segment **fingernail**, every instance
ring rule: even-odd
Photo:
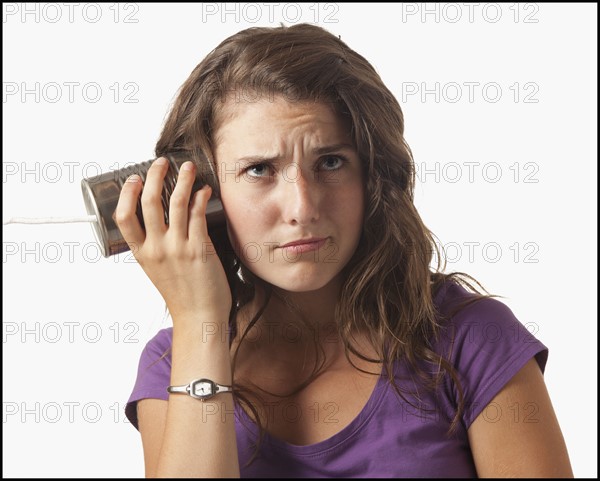
[[[165,165],[167,162],[166,158],[162,157],[159,158],[155,160],[155,162],[158,165]]]
[[[126,182],[136,183],[140,181],[140,176],[137,174],[133,174],[127,178]]]
[[[183,164],[182,169],[182,170],[189,171],[193,170],[194,166],[194,165],[191,161],[187,161]]]

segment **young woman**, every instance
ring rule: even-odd
[[[549,350],[526,330],[503,303],[477,291],[466,273],[445,274],[430,266],[436,244],[413,205],[414,163],[403,136],[404,122],[400,106],[369,63],[337,37],[314,25],[247,29],[225,40],[198,65],[181,89],[156,147],[156,157],[143,186],[140,177],[132,176],[123,188],[114,218],[140,264],[167,303],[174,327],[160,331],[147,345],[141,357],[136,384],[127,406],[127,417],[141,431],[147,476],[280,477],[450,477],[467,476],[572,477],[566,447],[542,377]],[[165,224],[161,192],[170,152],[186,152],[192,160],[181,168]],[[211,195],[221,198],[227,223],[208,231],[204,210]],[[209,184],[192,195],[192,186],[199,168]],[[134,213],[140,196],[145,226],[143,230]]]

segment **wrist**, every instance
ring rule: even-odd
[[[229,343],[210,337],[206,341],[202,342],[201,338],[188,337],[184,334],[177,336],[174,331],[172,349],[171,385],[187,384],[193,380],[203,378],[209,378],[221,384],[231,385],[232,379],[232,363]]]
[[[202,378],[191,381],[189,384],[177,386],[169,386],[166,391],[171,394],[181,394],[188,395],[196,399],[203,401],[210,399],[218,394],[233,393],[233,387],[230,385],[224,385],[207,378]]]
[[[173,318],[173,341],[176,337],[194,343],[210,344],[229,343],[231,331],[228,322],[221,319],[212,317],[201,320],[196,317],[194,318],[188,317]]]

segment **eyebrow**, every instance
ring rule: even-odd
[[[339,143],[316,148],[311,151],[311,155],[318,155],[316,156],[324,155],[340,151],[341,150],[354,150],[354,146],[348,143]],[[282,155],[278,155],[271,157],[266,157],[257,155],[255,156],[245,156],[237,160],[237,162],[249,163],[260,162],[268,163],[271,162],[278,162],[282,160],[284,156]]]

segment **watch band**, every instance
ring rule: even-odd
[[[203,378],[191,381],[188,385],[174,386],[170,386],[167,388],[167,392],[173,394],[186,394],[192,397],[203,401],[211,398],[217,394],[229,392],[233,392],[232,386],[221,385],[209,379]]]

